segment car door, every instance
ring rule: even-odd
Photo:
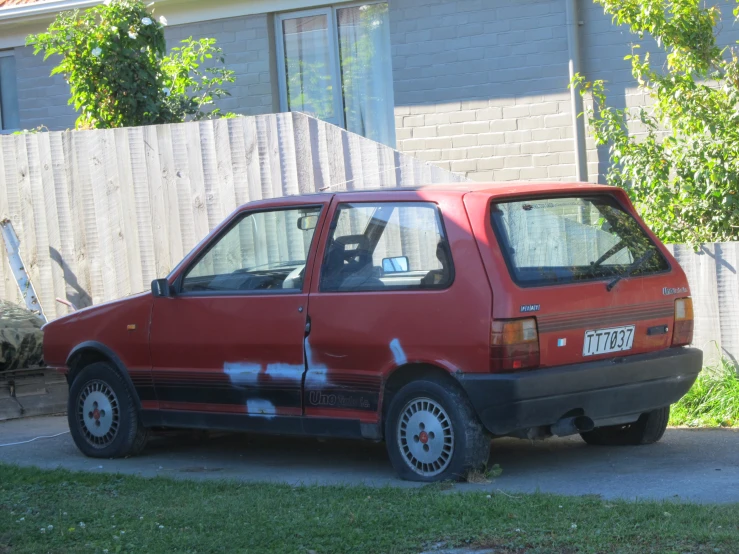
[[[355,419],[364,424],[363,433],[369,437],[380,421],[383,386],[389,375],[402,366],[432,365],[451,371],[461,368],[485,367],[488,362],[489,321],[491,305],[490,289],[475,246],[459,196],[435,194],[432,201],[415,191],[386,193],[339,193],[335,196],[317,255],[321,261],[315,263],[310,296],[310,332],[306,339],[307,367],[304,398],[306,422],[319,417]]]
[[[161,412],[171,412],[162,420],[169,424],[226,427],[239,427],[244,419],[228,419],[227,414],[247,414],[273,420],[278,416],[302,416],[301,386],[305,367],[303,342],[306,324],[309,279],[317,233],[326,204],[320,201],[307,204],[293,204],[254,208],[238,213],[172,276],[170,296],[154,298],[150,342],[155,388]],[[203,419],[202,413],[222,414],[217,420]]]

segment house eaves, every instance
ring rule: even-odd
[[[169,24],[182,24],[201,21],[264,13],[287,11],[322,5],[327,2],[320,0],[212,0],[206,3],[196,0],[155,0],[155,9],[163,4],[167,6],[166,11],[172,12],[173,19]],[[88,8],[102,3],[104,0],[29,0],[24,3],[15,4],[4,7],[4,2],[0,0],[0,24],[15,20],[32,20],[44,16],[48,18],[62,11]],[[351,0],[338,0],[338,3],[343,3]]]
[[[210,0],[206,2],[199,0],[156,0],[154,6],[157,16],[164,15],[167,19],[170,26],[253,15],[295,10],[325,4],[325,0]],[[101,4],[104,0],[0,0],[0,50],[25,45],[27,35],[43,32],[57,13],[68,10],[85,9]],[[337,0],[343,2],[348,0]]]
[[[21,19],[30,19],[41,16],[57,13],[63,11],[88,8],[101,3],[101,0],[53,0],[51,1],[36,1],[13,5],[8,7],[0,7],[0,22],[5,21]]]

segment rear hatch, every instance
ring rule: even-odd
[[[599,188],[557,193],[544,196],[495,198],[487,201],[485,240],[477,242],[491,255],[484,255],[494,294],[492,343],[504,341],[503,335],[520,336],[521,341],[538,339],[538,358],[522,356],[523,366],[497,363],[493,359],[514,355],[517,349],[491,351],[491,369],[497,371],[565,365],[661,350],[685,341],[685,327],[679,329],[682,334],[673,341],[676,299],[689,297],[687,281],[680,267],[665,248],[634,215],[633,208],[622,190]],[[528,318],[527,326],[508,329],[504,322]],[[692,336],[692,306],[681,305],[682,311],[690,311],[690,340]],[[533,342],[528,350],[537,349]]]

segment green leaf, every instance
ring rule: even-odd
[[[638,109],[618,110],[609,106],[603,81],[586,82],[580,75],[574,81],[593,98],[595,109],[586,111],[587,127],[597,145],[609,145],[610,165],[606,176],[610,183],[625,188],[649,225],[666,241],[693,243],[739,239],[739,211],[734,200],[739,192],[739,56],[729,49],[718,48],[716,37],[721,26],[719,9],[715,6],[706,6],[702,0],[595,0],[616,22],[626,25],[633,34],[653,39],[667,64],[652,64],[650,52],[640,58],[634,51],[624,59],[631,62],[633,74],[648,102]]]

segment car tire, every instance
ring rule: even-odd
[[[464,479],[470,471],[483,469],[488,462],[491,441],[464,392],[446,379],[431,377],[414,381],[401,388],[391,399],[385,422],[385,437],[388,454],[393,467],[403,480],[429,482]]]
[[[96,362],[81,370],[74,380],[69,391],[67,416],[71,435],[79,450],[89,457],[102,458],[115,458],[135,455],[141,452],[145,446],[150,431],[142,425],[133,392],[120,374],[107,362]]]
[[[590,445],[607,446],[642,445],[655,443],[661,439],[667,427],[670,411],[669,406],[642,414],[636,422],[630,424],[597,428],[585,433],[581,433],[581,437]]]

